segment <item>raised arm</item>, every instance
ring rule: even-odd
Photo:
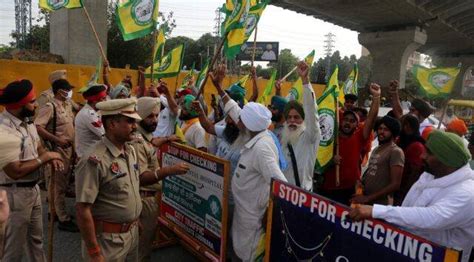
[[[201,106],[200,102],[195,100],[195,101],[192,102],[192,107],[199,115],[199,120],[201,125],[207,133],[211,134],[212,135],[216,135],[216,133],[215,128],[213,124],[207,117],[204,111]]]
[[[109,63],[106,59],[103,63],[103,70],[102,68],[103,80],[104,84],[108,87],[107,89],[107,93],[109,93],[112,88],[112,86],[109,80],[109,76],[108,71]]]
[[[282,82],[281,80],[277,80],[276,82],[275,80],[275,96],[281,96],[281,86]]]
[[[391,100],[391,104],[392,106],[393,112],[396,118],[399,119],[401,118],[403,114],[403,110],[401,104],[398,91],[399,84],[398,80],[391,80],[389,86],[389,92]]]
[[[165,82],[159,81],[158,86],[158,90],[165,95],[168,101],[168,105],[171,112],[174,116],[177,116],[178,114],[179,108],[173,95],[171,94],[167,85]]]
[[[139,66],[138,69],[138,85],[137,96],[138,98],[144,96],[145,96],[146,92],[145,81],[145,77],[144,75],[145,71],[144,67]],[[152,79],[151,81],[153,81]]]
[[[249,102],[255,102],[257,99],[259,94],[258,93],[257,76],[256,72],[256,68],[254,67],[253,67],[250,69],[252,81],[253,92],[252,95],[249,99]]]
[[[305,115],[304,121],[306,128],[304,132],[309,135],[303,136],[306,138],[312,143],[316,143],[320,136],[320,131],[318,115],[317,110],[317,104],[314,92],[309,80],[309,66],[303,61],[298,63],[297,73],[301,77],[303,84],[303,107]]]
[[[363,132],[363,136],[364,140],[367,140],[370,136],[375,124],[375,120],[378,114],[379,109],[380,105],[381,89],[379,85],[374,83],[370,83],[369,90],[372,96],[373,96],[373,100],[364,126]]]

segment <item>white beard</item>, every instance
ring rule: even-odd
[[[248,130],[245,128],[244,130],[240,130],[239,133],[239,134],[235,141],[232,143],[231,148],[240,149],[249,141],[251,137],[250,136],[249,130]]]
[[[281,136],[281,145],[285,148],[289,142],[294,147],[297,143],[299,139],[301,134],[304,132],[305,128],[305,124],[298,125],[296,130],[290,130],[287,123],[285,123],[283,129]]]

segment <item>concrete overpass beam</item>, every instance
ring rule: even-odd
[[[474,99],[474,54],[466,54],[464,55],[440,56],[436,56],[436,55],[432,57],[433,64],[437,67],[455,67],[461,64],[461,69],[454,86],[453,93],[454,96],[461,96],[465,99]]]
[[[373,60],[371,81],[378,83],[384,86],[388,86],[389,81],[395,79],[400,81],[400,88],[405,88],[406,71],[406,67],[409,57],[417,48],[426,43],[427,35],[425,31],[417,27],[404,30],[379,32],[361,33],[358,35],[359,43],[369,50]]]
[[[74,9],[68,9],[62,8],[62,9],[52,12],[50,18],[50,52],[62,56],[67,64],[72,64],[95,65],[100,57],[100,52],[93,33],[82,8]],[[93,22],[106,53],[107,47],[107,5],[108,1],[82,0],[87,9]]]

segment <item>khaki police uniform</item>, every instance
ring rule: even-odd
[[[159,208],[156,196],[159,191],[161,191],[161,187],[159,183],[147,186],[140,187],[140,193],[142,200],[143,208],[140,217],[140,224],[144,230],[140,233],[139,255],[140,261],[149,261],[149,256],[152,250],[158,224],[157,220],[159,213]],[[138,158],[139,173],[141,174],[148,170],[154,172],[159,168],[156,151],[151,142],[152,138],[152,133],[148,133],[142,127],[138,126],[137,138],[132,143],[133,146],[137,154]]]
[[[38,115],[35,120],[35,124],[46,129],[51,133],[53,133],[53,123],[54,113],[53,102],[56,112],[56,131],[55,136],[66,139],[70,141],[74,141],[74,115],[70,107],[67,102],[60,101],[54,98],[53,101],[47,103],[38,110]],[[58,170],[55,174],[55,188],[54,201],[56,213],[60,221],[62,222],[70,220],[65,208],[65,197],[71,169],[71,162],[73,155],[73,144],[65,148],[61,147],[55,147],[54,151],[60,153],[63,159],[64,166],[64,170],[60,172]],[[47,175],[48,181],[50,176],[50,167],[46,175]]]
[[[0,170],[0,189],[6,190],[10,208],[10,214],[7,223],[5,233],[5,241],[3,261],[22,261],[25,256],[30,261],[46,261],[43,246],[43,235],[42,210],[40,190],[37,184],[40,177],[39,169],[17,180],[13,180],[2,170]],[[29,124],[17,118],[5,110],[0,115],[0,127],[3,131],[21,138],[19,161],[25,161],[32,160],[38,158],[38,147],[40,140],[36,128],[33,124]]]
[[[122,152],[105,136],[80,160],[76,172],[76,202],[92,204],[92,213],[98,244],[106,261],[136,261],[138,257],[138,221],[142,208],[142,204],[139,192],[139,171],[136,153],[132,145],[126,144]],[[122,114],[133,118],[140,119],[134,111],[135,103],[123,102],[135,100],[129,99],[120,99],[121,101],[116,100],[103,102],[96,104],[103,115]],[[89,256],[84,241],[82,245],[83,258],[88,262]]]

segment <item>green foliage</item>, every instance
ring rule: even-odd
[[[24,41],[21,41],[21,36],[16,34],[14,31],[11,35],[15,42],[10,43],[11,47],[17,47],[18,42],[18,48],[23,49],[31,49],[39,51],[42,53],[49,53],[49,43],[50,21],[50,14],[46,11],[41,9],[36,20],[37,24],[32,26]]]
[[[281,78],[283,77],[292,70],[300,59],[293,54],[292,53],[290,49],[282,49],[279,55],[279,59],[276,63],[274,62],[269,63],[269,68],[274,69],[278,70],[277,77],[277,78]],[[297,74],[294,72],[285,80],[290,81],[295,81],[297,78]]]

